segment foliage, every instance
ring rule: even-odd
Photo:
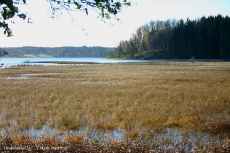
[[[4,34],[7,34],[7,36],[12,36],[12,32],[9,27],[7,22],[6,21],[16,16],[18,16],[20,18],[25,19],[26,17],[27,16],[23,13],[20,13],[19,9],[16,5],[21,3],[25,4],[27,2],[24,0],[0,0],[0,28],[3,28],[4,30]]]
[[[70,11],[75,10],[85,11],[86,14],[88,14],[88,8],[92,8],[96,10],[102,18],[105,18],[110,19],[110,14],[115,15],[121,10],[123,6],[129,6],[132,4],[129,2],[126,1],[128,0],[115,0],[117,1],[109,0],[82,0],[78,1],[74,0],[47,0],[50,2],[52,11],[55,13],[55,12],[63,9],[66,10]]]
[[[110,15],[115,15],[120,11],[121,11],[124,6],[129,6],[132,4],[126,0],[74,0],[46,0],[48,1],[50,5],[50,9],[52,10],[53,15],[57,13],[56,12],[65,10],[66,11],[76,11],[74,10],[84,11],[88,16],[89,10],[89,8],[91,8],[97,12],[102,19],[104,18],[109,19],[111,18]],[[25,19],[27,18],[26,14],[20,12],[19,4],[26,4],[26,0],[0,0],[0,28],[1,28],[5,29],[4,34],[7,34],[7,36],[12,36],[12,32],[8,25],[7,21],[17,16],[20,18]],[[29,18],[28,21],[29,23]]]
[[[230,48],[229,44],[230,36],[230,19],[228,16],[224,17],[220,15],[216,16],[202,17],[201,19],[193,20],[188,19],[185,21],[181,19],[181,20],[152,21],[142,26],[137,29],[135,34],[133,34],[130,40],[122,41],[113,52],[120,56],[124,55],[127,57],[141,59],[154,59],[159,58],[170,59],[188,59],[193,56],[199,59],[230,59]]]
[[[195,57],[193,56],[188,60],[193,63],[194,63],[195,59]]]

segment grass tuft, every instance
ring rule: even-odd
[[[167,128],[175,128],[180,131],[186,130],[192,132],[209,134],[223,137],[223,139],[229,139],[230,93],[230,62],[213,63],[205,62],[194,62],[193,64],[186,62],[167,62],[165,63],[127,63],[107,64],[73,65],[39,66],[25,66],[6,68],[0,70],[0,99],[1,103],[0,112],[0,130],[6,133],[11,133],[10,141],[13,141],[13,137],[21,132],[25,132],[32,128],[39,130],[47,126],[53,130],[62,131],[68,135],[70,130],[77,132],[82,129],[90,133],[93,131],[108,132],[115,132],[117,129],[127,133],[127,139],[139,140],[139,138],[149,140],[152,136],[156,136],[167,133]],[[41,141],[55,145],[61,143],[51,137],[43,137]],[[64,136],[66,134],[56,133],[56,135]]]
[[[226,133],[230,134],[230,122],[228,121],[212,121],[210,122],[205,124],[204,127],[204,131],[207,132],[208,132],[212,134],[217,134]]]

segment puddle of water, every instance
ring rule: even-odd
[[[20,80],[29,79],[26,77],[0,77],[0,79],[9,80]]]
[[[0,79],[2,79],[11,80],[9,79],[17,80],[32,79],[44,79],[42,78],[31,78],[27,76],[33,76],[46,75],[50,75],[61,74],[59,73],[32,73],[30,74],[21,74],[20,76],[14,77],[0,77]],[[43,78],[46,79],[48,78]],[[51,79],[53,79],[52,77]]]
[[[13,133],[15,133],[21,135],[27,135],[32,139],[38,139],[44,136],[50,136],[60,140],[62,140],[64,139],[66,135],[81,135],[86,139],[90,139],[95,138],[105,143],[109,142],[110,141],[120,141],[124,140],[124,134],[120,129],[116,129],[112,131],[93,131],[89,129],[89,127],[80,128],[79,130],[72,130],[64,131],[64,133],[62,134],[58,134],[59,130],[54,128],[51,128],[47,125],[43,125],[41,129],[34,129],[33,127],[28,129],[29,130],[21,130],[15,129],[12,127],[8,128],[1,128],[0,130],[0,134]],[[81,134],[84,133],[86,134]]]
[[[21,74],[20,76],[16,77],[0,77],[0,79],[9,80],[26,80],[24,79],[33,80],[60,80],[75,81],[81,81],[76,83],[85,84],[97,84],[112,85],[120,85],[123,83],[119,82],[114,83],[104,82],[96,82],[82,81],[85,79],[81,78],[72,79],[70,78],[54,78],[50,77],[52,78],[35,77],[28,77],[31,76],[35,76],[46,75],[50,75],[61,74],[59,73],[34,73],[30,74]]]
[[[21,74],[21,76],[34,76],[45,75],[49,75],[62,74],[60,73],[33,73],[29,74]]]
[[[208,137],[210,136],[189,132],[184,132],[177,129],[175,129],[167,128],[165,133],[161,134],[156,134],[151,138],[146,139],[145,137],[141,137],[137,139],[140,140],[140,143],[145,143],[147,142],[149,146],[155,148],[156,146],[159,148],[166,149],[179,150],[183,149],[185,153],[189,153],[190,152],[197,147],[201,147],[205,148],[207,146],[217,146],[221,147],[226,141],[221,139],[214,138]],[[28,130],[22,131],[18,130],[18,134],[24,135],[28,135],[30,138],[35,139],[39,139],[44,136],[50,136],[60,140],[63,141],[66,135],[80,135],[82,136],[84,140],[89,140],[92,142],[96,140],[101,144],[105,144],[111,141],[129,142],[133,142],[133,140],[126,137],[126,132],[121,130],[122,129],[117,129],[110,131],[94,131],[88,127],[85,127],[78,130],[72,130],[64,131],[67,133],[60,135],[58,135],[58,129],[51,128],[47,125],[44,125],[41,129],[37,130],[38,129],[31,128]],[[3,128],[0,130],[1,134],[6,134],[7,128]]]

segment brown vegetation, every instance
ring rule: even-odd
[[[42,66],[30,66],[0,69],[0,127],[4,134],[11,133],[16,134],[23,130],[27,130],[33,128],[39,130],[45,125],[58,130],[57,135],[65,135],[70,130],[78,130],[86,127],[91,130],[110,131],[117,129],[124,131],[129,138],[137,138],[149,135],[149,131],[153,130],[152,135],[163,132],[165,128],[178,128],[200,133],[204,132],[216,135],[222,135],[225,139],[229,139],[230,99],[230,63],[191,63],[170,62],[166,63],[138,63],[78,65]],[[79,137],[77,139],[70,137],[65,141],[84,141]]]
[[[66,136],[64,140],[61,141],[52,137],[47,136],[36,140],[30,139],[26,136],[20,135],[16,135],[12,137],[0,135],[0,151],[4,153],[5,152],[47,152],[68,152],[91,153],[104,152],[108,153],[112,152],[117,153],[126,153],[128,152],[133,153],[137,153],[141,152],[145,153],[154,152],[165,152],[170,153],[185,152],[191,151],[191,145],[192,145],[190,141],[186,141],[179,143],[171,143],[166,139],[162,141],[147,141],[143,142],[134,140],[132,142],[110,141],[106,144],[104,144],[99,141],[92,141],[89,139],[84,140],[81,136],[77,135],[73,136]],[[228,153],[230,150],[230,145],[227,141],[220,145],[218,143],[212,142],[206,144],[202,146],[192,148],[192,152],[203,153],[205,152],[210,153]]]

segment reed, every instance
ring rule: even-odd
[[[61,131],[68,132],[72,130],[78,130],[82,128],[86,128],[90,130],[111,131],[118,129],[123,130],[128,133],[130,137],[137,137],[153,135],[164,132],[166,128],[176,128],[201,133],[205,132],[211,135],[223,135],[225,139],[229,139],[229,131],[225,128],[229,129],[230,101],[230,63],[226,62],[216,63],[195,63],[168,62],[164,63],[134,63],[75,65],[41,66],[22,66],[0,69],[0,99],[1,103],[0,112],[0,126],[3,131],[7,126],[8,132],[17,134],[18,131],[26,130],[32,128],[40,130],[45,125]]]
[[[221,145],[217,142],[212,142],[191,148],[192,142],[188,140],[183,140],[183,142],[173,142],[166,138],[161,140],[153,141],[141,141],[136,139],[132,139],[128,142],[120,141],[110,141],[106,144],[102,143],[100,139],[91,141],[88,139],[83,139],[83,137],[79,135],[73,135],[75,136],[69,135],[67,136],[61,141],[52,137],[47,137],[49,136],[39,138],[35,140],[23,135],[8,136],[0,135],[0,151],[3,152],[90,152],[94,153],[99,152],[174,152],[184,152],[188,151],[201,152],[216,152],[214,153],[224,152],[226,153],[230,151],[230,142],[228,141],[223,142]]]

